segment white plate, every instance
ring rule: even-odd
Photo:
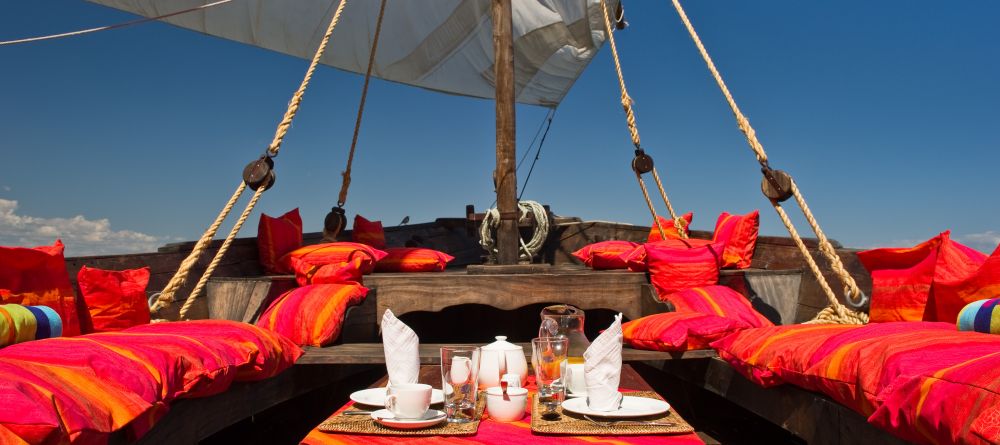
[[[371,388],[358,391],[355,392],[350,395],[350,399],[356,403],[371,406],[385,406],[386,388],[382,387],[380,388]],[[432,389],[431,404],[444,403],[444,395],[442,391],[438,389]]]
[[[372,419],[384,426],[399,429],[415,429],[424,428],[436,425],[446,420],[446,413],[442,411],[432,409],[427,411],[421,418],[415,419],[396,419],[392,413],[385,409],[380,409],[371,414]]]
[[[666,402],[661,400],[643,397],[626,396],[623,399],[621,407],[615,411],[596,411],[589,408],[586,397],[568,399],[561,404],[562,408],[566,411],[577,414],[604,417],[614,417],[621,418],[638,417],[654,415],[665,413],[670,410],[670,405]]]

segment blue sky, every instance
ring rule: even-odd
[[[999,88],[1000,3],[981,1],[942,3],[921,0],[873,2],[686,2],[686,8],[744,112],[748,115],[776,167],[792,172],[828,235],[854,247],[910,245],[950,228],[957,239],[989,253],[1000,239],[1000,211],[995,170],[1000,163]],[[36,44],[0,47],[0,245],[44,244],[62,236],[71,255],[149,250],[169,241],[197,239],[238,183],[242,166],[263,151],[307,65],[306,61],[156,23],[131,28]],[[655,158],[676,208],[695,213],[693,228],[711,230],[719,212],[761,209],[763,234],[784,235],[784,228],[759,192],[759,170],[728,109],[668,1],[626,1],[629,29],[616,35],[644,146]],[[494,129],[493,102],[445,95],[375,80],[371,88],[347,210],[392,225],[408,215],[414,223],[463,214],[465,203],[483,209],[493,202]],[[609,53],[605,46],[561,105],[524,198],[549,203],[557,214],[647,225],[649,215],[628,166],[631,150]],[[277,162],[278,182],[257,208],[272,215],[299,206],[308,231],[318,231],[339,189],[362,78],[326,67],[318,72]],[[134,16],[80,0],[0,3],[0,41],[126,21]],[[518,106],[518,148],[526,149],[548,109]],[[241,234],[255,235],[256,213]]]

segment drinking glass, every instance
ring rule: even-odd
[[[541,337],[532,339],[532,365],[535,371],[539,402],[544,409],[543,415],[552,415],[565,398],[565,387],[561,379],[561,365],[567,358],[569,347],[569,339],[565,337]]]
[[[474,418],[476,411],[478,373],[480,361],[480,348],[473,346],[441,347],[442,389],[445,395],[445,409],[448,422],[459,423],[471,422]]]

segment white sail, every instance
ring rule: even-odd
[[[373,72],[379,78],[452,94],[486,98],[494,98],[491,0],[388,0]],[[605,37],[600,0],[513,0],[516,100],[521,103],[554,106],[560,102],[604,42]],[[311,58],[339,0],[235,0],[229,3],[164,19],[173,25],[307,59]],[[349,0],[322,64],[361,74],[366,71],[380,0]],[[150,17],[204,4],[210,0],[89,0],[96,3]],[[613,11],[619,0],[610,0],[609,11]]]

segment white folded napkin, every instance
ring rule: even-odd
[[[611,326],[599,335],[590,345],[584,353],[584,373],[587,390],[587,402],[590,409],[597,411],[614,411],[620,408],[623,395],[618,391],[621,376],[622,358],[622,344],[623,336],[621,324],[622,314],[617,314]]]
[[[417,383],[420,369],[419,346],[419,339],[416,333],[409,327],[395,316],[390,310],[386,310],[383,316],[381,325],[383,345],[389,382],[390,385]]]

